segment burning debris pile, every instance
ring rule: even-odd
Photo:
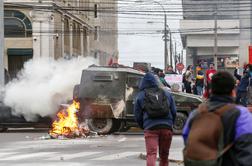
[[[57,114],[57,119],[53,122],[52,127],[53,128],[49,131],[49,135],[53,138],[71,138],[82,137],[86,137],[90,134],[90,130],[89,129],[86,125],[82,125],[80,124],[77,116],[77,112],[78,112],[80,108],[80,104],[79,102],[73,101],[73,103],[67,107],[65,109],[63,106]]]

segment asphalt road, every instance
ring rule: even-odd
[[[143,136],[142,134],[126,134],[102,136],[97,136],[89,138],[63,140],[49,139],[46,138],[47,134],[46,131],[24,130],[17,131],[12,131],[4,133],[0,133],[0,165],[3,166],[41,166],[58,166],[98,166],[145,166],[145,161],[138,156],[142,153],[145,153],[145,148]],[[183,147],[182,138],[179,136],[174,136],[169,159],[182,160],[182,154],[181,152]],[[182,165],[170,161],[170,166]]]

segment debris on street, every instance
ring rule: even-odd
[[[48,134],[44,136],[42,136],[38,139],[43,140],[47,140],[53,138]]]

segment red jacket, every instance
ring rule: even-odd
[[[211,83],[212,77],[217,71],[214,69],[208,69],[206,72],[206,82],[207,86],[206,84],[206,89],[203,95],[205,98],[209,98],[209,94],[210,96],[209,91],[209,84]]]
[[[214,69],[208,69],[206,72],[206,78],[207,84],[211,83],[212,77],[217,71]]]

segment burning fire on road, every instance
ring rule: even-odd
[[[70,105],[66,107],[62,107],[58,113],[57,112],[57,117],[55,121],[53,122],[51,130],[49,131],[49,135],[53,138],[70,138],[83,137],[87,137],[90,132],[90,131],[86,125],[80,125],[77,114],[80,108],[80,103],[75,101],[72,101],[74,102]]]

